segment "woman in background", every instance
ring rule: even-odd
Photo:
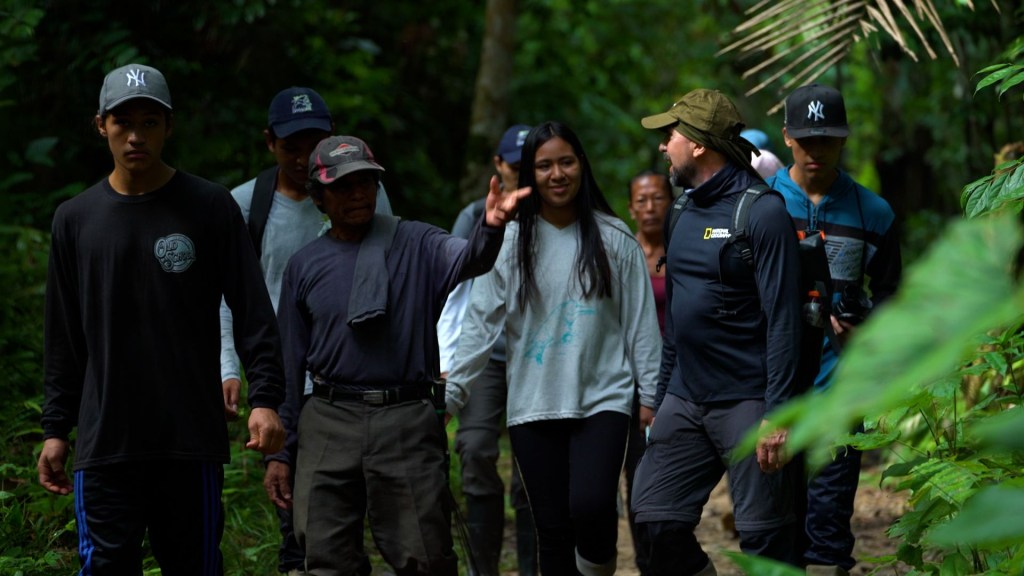
[[[673,200],[673,189],[667,174],[646,170],[634,176],[629,183],[629,213],[636,225],[636,238],[644,253],[656,307],[659,329],[663,331],[666,298],[665,289],[665,273],[663,265],[659,270],[658,262],[665,256],[664,230],[666,213]],[[631,499],[633,479],[636,468],[646,446],[646,431],[634,426],[630,431],[624,467],[627,485],[627,507],[631,532],[633,540],[635,561],[641,576],[648,574],[649,541],[645,531],[636,529],[631,511]],[[639,421],[639,390],[634,396],[634,419]]]

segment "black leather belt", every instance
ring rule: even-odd
[[[421,384],[374,390],[360,391],[344,390],[330,385],[314,383],[312,395],[332,402],[339,401],[361,402],[369,405],[384,406],[417,400],[432,399],[432,384]]]

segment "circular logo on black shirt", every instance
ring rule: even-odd
[[[182,234],[173,234],[157,240],[154,247],[154,253],[163,270],[170,272],[183,272],[189,268],[196,258],[194,244],[188,237]]]

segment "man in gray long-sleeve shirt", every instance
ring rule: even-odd
[[[447,295],[459,282],[490,270],[500,248],[505,224],[514,214],[517,203],[529,190],[502,193],[492,180],[486,212],[467,242],[426,224],[374,214],[375,193],[382,169],[363,140],[341,135],[320,141],[310,159],[311,196],[331,219],[331,230],[296,253],[286,267],[278,310],[285,357],[287,400],[281,417],[298,445],[294,511],[296,534],[306,549],[306,573],[318,575],[352,574],[358,571],[364,518],[369,513],[371,531],[384,559],[400,574],[455,575],[457,568],[450,533],[445,462],[446,438],[434,405],[433,387],[439,375],[436,323]],[[314,380],[313,397],[298,411],[307,371]],[[286,492],[271,496],[280,507],[292,504]]]

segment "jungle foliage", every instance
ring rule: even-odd
[[[885,450],[890,460],[880,479],[896,491],[907,491],[909,508],[887,531],[900,544],[894,556],[876,559],[878,574],[896,566],[910,567],[908,574],[1020,574],[1024,569],[1024,519],[1020,512],[1024,499],[1024,302],[1021,267],[1024,262],[1024,231],[1021,226],[1024,191],[1024,157],[998,163],[992,173],[965,186],[960,201],[967,218],[950,226],[922,257],[910,267],[895,298],[864,324],[844,351],[834,386],[824,394],[808,396],[783,408],[771,418],[777,425],[790,428],[790,449],[807,449],[816,463],[824,462],[844,444],[867,450]],[[978,73],[977,98],[1004,97],[1011,92],[1016,100],[1023,81],[1020,38],[1012,43],[999,63],[984,68]],[[770,569],[780,575],[800,573],[775,566]],[[865,433],[847,433],[863,420]],[[745,566],[760,567],[758,560],[742,559]]]
[[[488,154],[469,141],[470,110],[484,29],[484,2],[399,0],[373,3],[319,0],[141,1],[0,0],[0,222],[0,365],[6,401],[0,411],[0,574],[72,574],[77,567],[72,501],[46,494],[35,481],[42,393],[42,325],[49,224],[56,205],[109,173],[110,156],[91,124],[104,71],[134,61],[155,65],[169,78],[175,106],[174,134],[165,152],[170,164],[232,187],[272,161],[262,142],[267,103],[278,90],[291,85],[314,86],[331,105],[339,132],[364,136],[387,171],[384,180],[398,214],[448,227],[467,196],[458,186],[468,155]],[[887,447],[898,460],[885,478],[912,492],[912,509],[891,532],[904,543],[897,557],[923,573],[965,573],[960,568],[1021,571],[1021,518],[990,521],[1021,499],[1020,435],[1021,291],[1011,265],[1022,242],[1018,218],[1023,170],[1014,162],[991,172],[993,152],[1024,133],[1021,105],[1020,16],[1009,2],[965,8],[957,1],[936,6],[961,67],[945,59],[913,61],[893,42],[878,37],[853,44],[848,56],[820,79],[843,89],[853,130],[844,164],[859,180],[882,193],[898,212],[908,262],[917,259],[898,298],[866,325],[849,352],[834,392],[789,408],[793,442],[809,445],[814,438],[842,439],[852,421],[868,415],[869,431],[853,440],[863,447]],[[734,96],[749,124],[768,131],[782,159],[781,115],[765,113],[784,94],[767,90],[745,98],[747,62],[715,54],[730,42],[749,4],[732,0],[520,0],[516,6],[516,42],[506,110],[493,110],[511,123],[561,119],[578,131],[606,195],[624,218],[627,179],[644,168],[665,169],[656,148],[660,136],[640,129],[638,118],[664,109],[680,95],[695,87],[712,87]],[[228,512],[224,549],[228,573],[273,574],[277,522],[260,485],[259,459],[239,449],[247,434],[240,424],[231,424],[233,462],[226,471],[225,505]],[[963,206],[969,219],[936,236]]]

